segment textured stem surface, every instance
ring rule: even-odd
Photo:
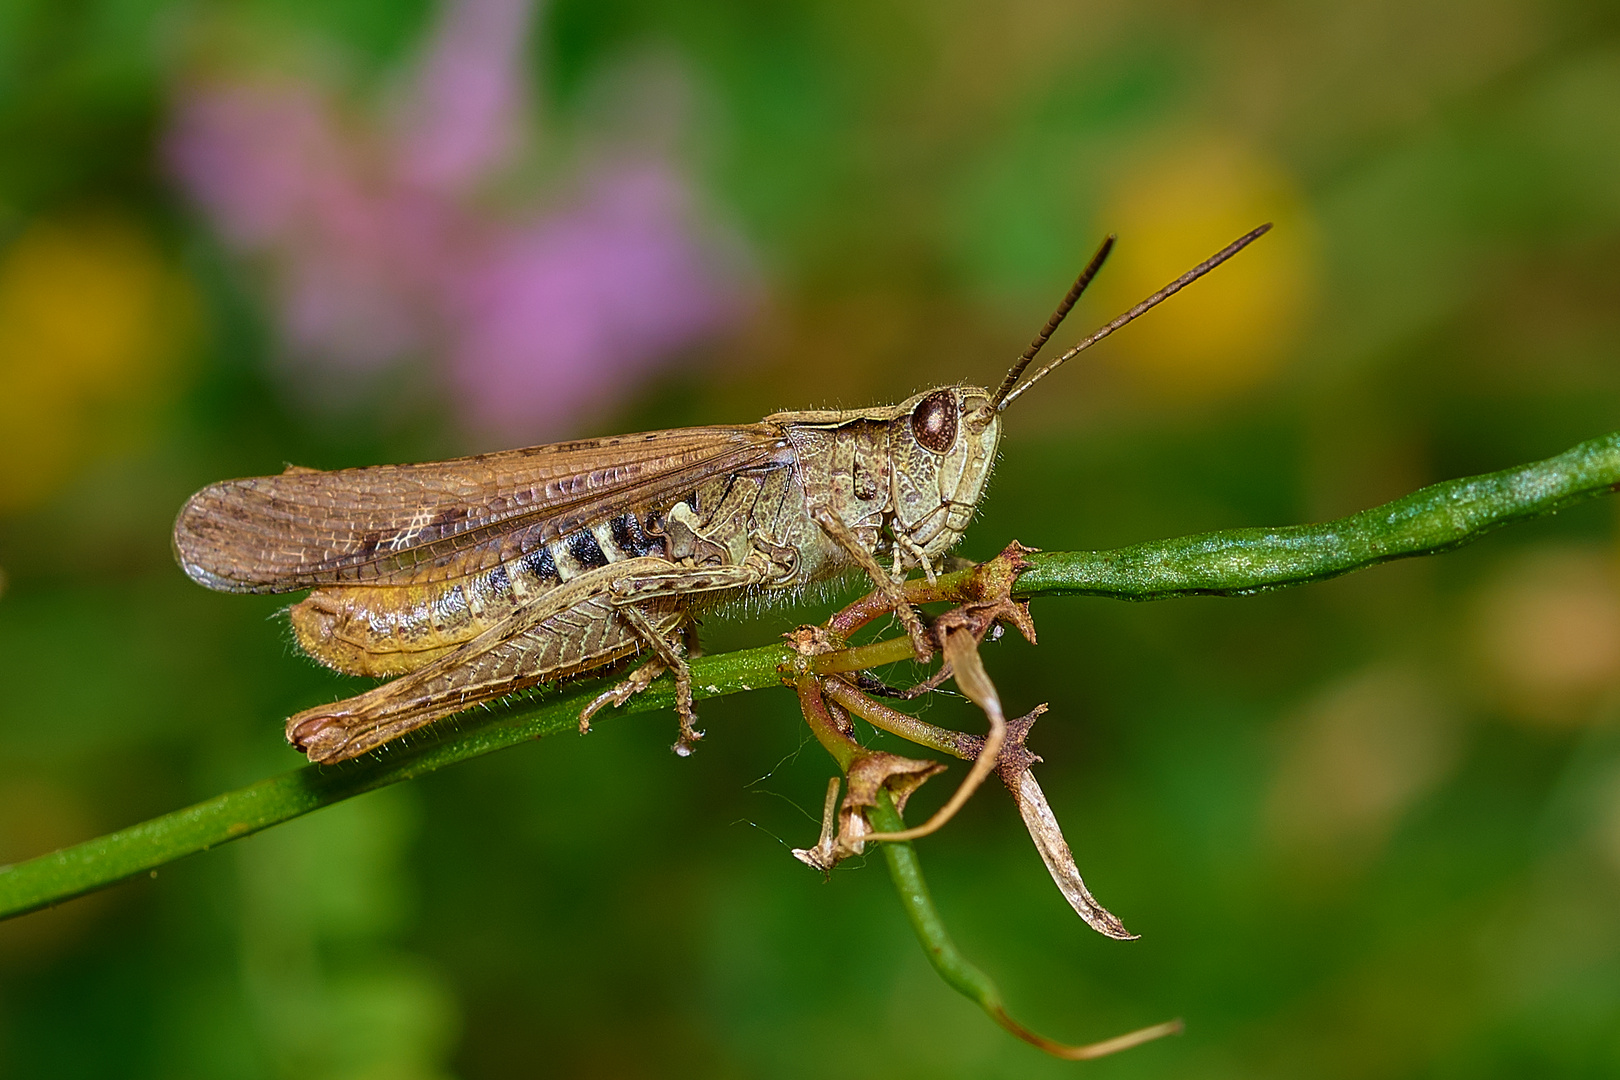
[[[1142,601],[1192,595],[1242,595],[1330,578],[1389,560],[1449,550],[1508,523],[1545,514],[1620,486],[1620,432],[1587,442],[1546,461],[1482,476],[1436,484],[1377,508],[1319,525],[1231,530],[1140,544],[1114,551],[1033,553],[1014,590],[1016,598],[1084,594]],[[0,870],[0,918],[18,915],[75,897],[339,801],[528,739],[577,729],[578,712],[605,684],[595,679],[432,726],[419,738],[382,750],[378,756],[326,767],[307,766],[138,825]],[[786,646],[769,646],[693,661],[694,692],[699,699],[780,685],[777,668],[791,657]],[[628,714],[670,708],[674,696],[667,676],[616,711]]]
[[[1145,543],[1111,551],[1029,554],[1030,567],[1019,576],[1015,596],[1090,595],[1136,600],[1150,600],[1193,595],[1243,595],[1322,580],[1400,558],[1439,553],[1466,544],[1503,525],[1548,514],[1585,499],[1611,492],[1620,481],[1620,432],[1587,441],[1554,458],[1489,474],[1434,484],[1390,503],[1322,524],[1223,531]]]

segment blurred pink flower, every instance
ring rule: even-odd
[[[533,7],[531,0],[453,0],[444,8],[442,20],[407,98],[400,137],[400,171],[405,181],[430,190],[456,191],[477,182],[487,171],[500,165],[521,138],[523,103],[522,59]]]
[[[590,198],[570,213],[551,216],[493,238],[454,286],[458,303],[452,366],[459,394],[479,416],[505,430],[517,429],[527,416],[559,421],[578,408],[611,396],[619,385],[725,320],[731,310],[702,249],[691,241],[684,227],[686,193],[676,175],[655,163],[618,165],[589,183]]]
[[[744,287],[734,244],[698,224],[688,183],[671,159],[638,145],[596,147],[567,186],[567,199],[552,190],[497,214],[472,197],[519,150],[524,129],[521,56],[531,12],[526,0],[451,0],[389,127],[373,116],[343,116],[330,95],[304,81],[249,79],[192,84],[181,93],[167,146],[172,169],[232,247],[270,266],[275,313],[292,369],[318,391],[378,372],[404,356],[428,351],[446,364],[445,379],[467,424],[496,438],[520,439],[561,430],[583,410],[605,404],[646,371],[738,316]]]

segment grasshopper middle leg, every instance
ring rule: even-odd
[[[704,733],[695,729],[691,672],[682,647],[653,625],[640,608],[634,605],[626,605],[618,608],[618,612],[655,651],[661,664],[675,672],[676,707],[680,728],[678,739],[672,748],[679,756],[689,756]]]
[[[689,569],[685,568],[624,578],[614,583],[613,592],[617,612],[659,658],[635,672],[629,678],[589,703],[581,713],[581,732],[588,730],[589,718],[608,703],[621,704],[667,669],[674,671],[677,712],[681,729],[673,750],[682,757],[690,754],[703,733],[696,729],[691,674],[683,642],[685,625],[679,638],[653,625],[641,606],[647,601],[696,593],[746,588],[763,582],[768,576],[767,564],[761,558],[736,566]]]

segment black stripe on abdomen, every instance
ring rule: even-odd
[[[543,547],[524,555],[520,565],[524,571],[541,581],[561,582],[561,578],[549,547]]]
[[[609,560],[595,536],[588,530],[582,530],[565,539],[569,554],[584,568],[595,568],[607,565]]]
[[[613,544],[624,556],[633,558],[651,555],[662,555],[664,551],[663,541],[646,535],[640,522],[634,514],[626,513],[610,521],[610,533]]]

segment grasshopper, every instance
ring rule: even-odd
[[[610,667],[648,649],[653,658],[585,707],[581,727],[606,703],[621,704],[668,669],[674,672],[681,755],[697,742],[687,642],[699,611],[746,595],[789,597],[815,582],[863,571],[908,631],[920,660],[933,646],[899,585],[916,568],[930,578],[970,523],[994,465],[1005,407],[1046,375],[1229,258],[1271,227],[1252,231],[1087,337],[1019,385],[1019,379],[1104,262],[1115,239],[1110,235],[995,392],[966,384],[932,388],[897,404],[857,410],[778,412],[754,424],[686,428],[544,445],[440,462],[321,471],[291,466],[281,475],[224,481],[202,489],[184,505],[174,529],[174,550],[185,573],[207,588],[242,594],[313,590],[288,612],[298,645],[315,660],[341,672],[394,679],[343,701],[303,710],[287,720],[286,738],[314,762],[345,761],[460,710],[536,685]]]

